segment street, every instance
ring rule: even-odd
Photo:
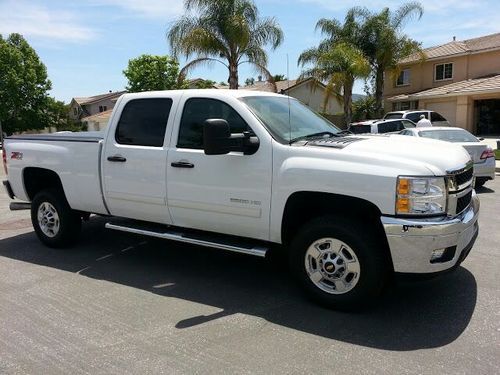
[[[480,234],[471,254],[457,271],[432,280],[413,283],[402,283],[390,289],[378,305],[363,313],[341,313],[318,307],[304,298],[287,273],[286,267],[278,267],[258,258],[104,230],[105,218],[94,217],[84,224],[80,242],[73,248],[64,250],[49,249],[39,242],[32,230],[28,211],[8,212],[9,199],[3,190],[0,195],[0,373],[63,374],[218,373],[457,374],[500,374],[500,177],[497,173],[497,179],[478,190],[481,201]]]

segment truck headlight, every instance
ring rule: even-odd
[[[396,194],[396,215],[433,215],[445,213],[446,211],[447,194],[444,177],[413,177],[399,176],[397,181]]]

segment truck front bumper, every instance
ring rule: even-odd
[[[386,233],[395,273],[408,273],[427,274],[444,271],[460,264],[466,257],[470,251],[478,235],[478,229],[479,199],[474,192],[469,207],[460,214],[452,218],[447,217],[420,219],[407,219],[383,216],[381,218]]]

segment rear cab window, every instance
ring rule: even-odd
[[[416,123],[420,120],[420,116],[423,115],[428,119],[428,112],[412,112],[414,113],[409,113],[404,117]]]
[[[401,113],[394,112],[396,113],[387,113],[384,117],[384,119],[399,119],[403,117],[403,114]]]
[[[378,133],[382,133],[395,132],[402,129],[401,121],[389,121],[391,122],[387,122],[378,124]]]
[[[354,134],[358,134],[371,133],[371,125],[350,125],[348,130]]]
[[[251,131],[248,125],[236,111],[231,106],[224,102],[216,99],[202,98],[190,98],[185,103],[180,124],[177,144],[177,148],[203,149],[203,125],[206,119],[223,119],[227,121],[230,127],[231,133],[242,133],[245,131]]]
[[[443,122],[448,121],[445,118],[438,113],[436,112],[431,112],[431,122]]]
[[[133,99],[126,104],[121,114],[115,133],[115,139],[118,144],[129,145],[163,147],[167,124],[172,104],[172,99],[168,98],[148,98],[146,99]]]

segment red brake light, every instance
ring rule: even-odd
[[[8,174],[7,167],[7,160],[5,148],[3,148],[2,151],[2,157],[4,170],[6,175]]]
[[[492,157],[494,157],[494,151],[490,148],[488,148],[482,152],[480,159],[483,160]]]

